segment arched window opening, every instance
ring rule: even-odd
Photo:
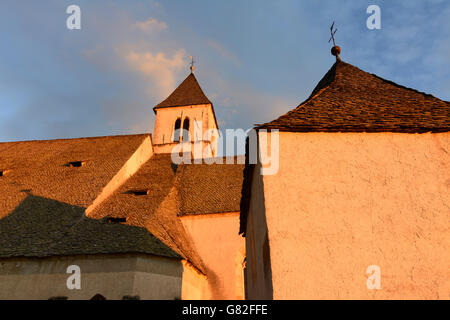
[[[181,118],[178,118],[175,122],[173,138],[174,143],[175,142],[179,142],[180,140],[180,136],[181,134],[180,130],[181,126]]]
[[[185,142],[190,141],[190,137],[189,130],[190,123],[189,118],[185,118],[183,122],[183,128],[182,141]]]

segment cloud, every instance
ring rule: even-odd
[[[301,2],[292,0],[280,3],[224,2],[219,5],[192,6],[184,1],[158,3],[151,1],[132,0],[124,2],[87,1],[83,6],[82,30],[70,33],[65,27],[65,4],[22,4],[9,0],[8,12],[0,21],[1,28],[9,30],[4,41],[10,44],[1,51],[0,80],[0,140],[32,138],[57,138],[77,136],[104,135],[148,131],[154,122],[152,107],[166,97],[189,72],[187,56],[192,54],[197,61],[195,74],[207,96],[213,101],[220,127],[249,128],[252,124],[269,121],[292,109],[308,95],[334,61],[329,52],[329,26],[334,19],[338,27],[337,40],[343,51],[341,57],[345,61],[403,85],[427,92],[447,101],[450,96],[449,64],[450,50],[449,5],[447,0],[411,1],[397,2],[377,0],[382,10],[382,30],[368,30],[365,25],[367,2],[341,1]],[[203,19],[191,19],[196,14]]]
[[[178,49],[170,58],[166,53],[162,52],[153,53],[149,51],[141,53],[133,51],[122,53],[122,56],[134,71],[143,75],[149,79],[153,85],[150,89],[150,93],[157,96],[160,99],[166,97],[174,88],[177,82],[176,74],[184,67],[186,66],[186,54],[184,49]]]
[[[134,24],[133,27],[147,33],[153,32],[157,32],[165,30],[167,30],[167,25],[164,21],[160,21],[154,18],[150,18],[145,21],[139,21]]]

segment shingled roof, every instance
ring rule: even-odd
[[[173,250],[189,261],[200,270],[204,272],[204,266],[181,222],[177,217],[177,211],[178,207],[176,191],[173,185],[175,178],[175,173],[170,154],[154,154],[141,168],[110,196],[97,206],[93,211],[89,213],[90,217],[98,219],[106,217],[118,217],[127,218],[127,224],[144,227],[161,240]],[[143,190],[148,191],[147,195],[137,196],[130,192],[134,190]]]
[[[186,164],[180,165],[177,171],[176,187],[179,191],[180,201],[179,216],[217,213],[236,212],[240,212],[240,201],[245,158],[243,156],[239,161],[239,157],[232,157],[231,159],[233,164],[226,164],[226,160],[223,160],[223,164],[218,163],[208,164]]]
[[[158,108],[171,107],[184,106],[206,104],[211,104],[211,102],[206,96],[200,86],[196,78],[193,73],[190,73],[186,79],[169,95],[170,96],[154,107],[154,110]]]
[[[450,102],[441,100],[431,95],[407,88],[363,71],[356,67],[342,61],[337,61],[317,85],[309,98],[293,110],[270,122],[257,126],[261,129],[278,129],[282,131],[307,132],[313,131],[318,132],[403,132],[407,133],[444,132],[450,131]]]
[[[114,217],[127,217],[127,224],[144,227],[161,240],[181,256],[189,261],[201,271],[206,270],[200,257],[197,253],[178,216],[187,215],[209,214],[229,212],[239,212],[240,192],[243,176],[243,164],[191,164],[174,165],[170,154],[154,154],[140,169],[109,197],[96,207],[88,216],[99,219],[107,216]],[[139,196],[133,195],[132,190],[141,190],[148,191],[147,195]]]
[[[163,256],[176,257],[180,256],[143,228],[89,219],[84,214],[85,209],[98,195],[103,188],[149,135],[134,135],[18,142],[0,143],[0,170],[7,171],[0,179],[0,257],[42,257],[56,255],[94,254],[105,253],[146,253]],[[81,167],[74,167],[76,162],[80,163]]]
[[[146,138],[150,137],[149,133],[148,134],[130,135],[70,139],[44,140],[0,143],[0,170],[5,170],[6,174],[0,177],[0,218],[9,214],[30,194],[41,197],[54,200],[71,205],[85,208],[92,203],[104,187],[120,169]],[[78,167],[69,166],[73,162],[82,162],[82,166]]]
[[[109,222],[105,219],[99,220],[87,218],[84,214],[84,208],[79,207],[53,200],[36,196],[30,194],[12,213],[0,220],[0,258],[11,257],[41,257],[68,255],[134,253],[141,253],[174,258],[181,258],[180,256],[144,228]]]
[[[172,163],[171,154],[155,154],[117,189],[86,216],[85,211],[94,201],[141,144],[149,138],[149,134],[135,135],[0,143],[0,171],[4,172],[0,178],[0,257],[43,257],[55,255],[118,253],[144,253],[186,259],[204,273],[205,268],[180,220],[179,215],[239,212],[240,190],[243,165],[233,164],[192,165],[184,164],[177,166]],[[105,218],[127,218],[125,223],[107,223]]]

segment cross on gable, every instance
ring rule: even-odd
[[[334,35],[337,31],[337,30],[336,28],[333,32],[333,29],[335,22],[333,22],[330,28],[331,37],[328,42],[332,41],[331,40],[333,41],[333,45],[335,46],[335,42]]]
[[[190,69],[192,73],[193,72],[195,68],[194,66],[195,60],[194,62],[193,56],[188,57],[191,59],[190,65]]]

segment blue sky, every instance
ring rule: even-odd
[[[250,128],[253,124],[269,121],[292,109],[306,98],[335,60],[330,54],[329,27],[334,19],[337,27],[336,42],[342,47],[341,59],[362,69],[403,85],[429,93],[450,101],[450,0],[345,1],[285,0],[263,1],[259,0],[129,1],[48,0],[44,1],[2,0],[0,14],[0,141],[62,138],[152,132],[154,121],[152,107],[166,97],[188,74],[189,56],[193,55],[196,61],[196,76],[208,97],[213,101],[221,128]],[[81,7],[81,30],[67,30],[66,25],[66,9],[71,3]],[[366,29],[366,7],[375,3],[381,7],[381,30]]]

